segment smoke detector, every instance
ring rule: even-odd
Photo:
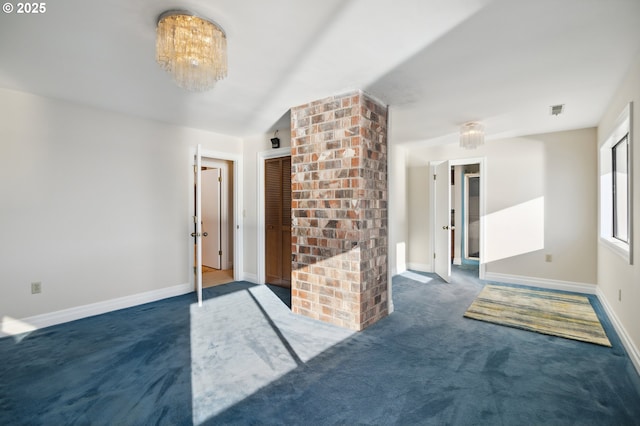
[[[550,114],[556,116],[562,114],[564,110],[564,104],[557,104],[559,105],[554,105],[550,106]]]

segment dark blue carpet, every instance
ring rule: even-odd
[[[484,285],[474,277],[478,270],[456,268],[450,285],[429,274],[407,273],[394,278],[393,294],[396,313],[362,332],[354,333],[291,314],[286,305],[287,295],[281,289],[238,282],[206,290],[203,308],[195,306],[191,294],[40,330],[18,339],[0,338],[0,425],[131,424],[305,424],[560,425],[640,425],[640,380],[596,297],[590,297],[614,348],[609,348],[466,319],[462,315]]]

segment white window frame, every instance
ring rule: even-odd
[[[632,103],[629,103],[622,112],[616,121],[613,129],[607,138],[600,144],[599,155],[599,169],[600,189],[599,193],[600,215],[599,232],[600,242],[624,258],[629,264],[633,264],[633,201],[632,197],[633,191],[633,172],[632,168],[633,150],[632,115]],[[621,141],[627,136],[628,150],[627,195],[627,223],[628,241],[623,241],[614,237],[614,201],[613,156],[613,148]]]

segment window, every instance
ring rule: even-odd
[[[628,158],[628,132],[623,138],[612,147],[612,180],[613,202],[613,237],[623,242],[628,243],[628,223],[629,219],[628,210],[629,189]]]
[[[632,173],[630,160],[632,151],[631,114],[632,105],[630,103],[619,117],[611,134],[602,144],[600,148],[600,238],[602,242],[624,257],[631,264],[632,262],[632,212],[631,191]]]

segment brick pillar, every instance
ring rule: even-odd
[[[292,310],[296,313],[356,330],[361,330],[388,315],[387,210],[387,107],[359,91],[314,102],[291,109],[292,132]]]

